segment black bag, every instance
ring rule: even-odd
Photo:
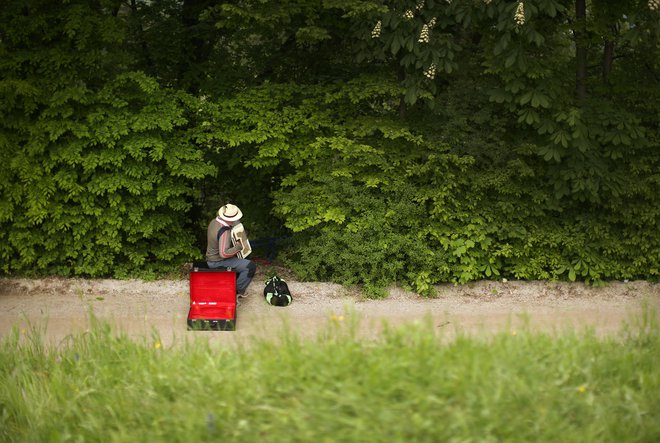
[[[264,295],[267,302],[274,306],[288,306],[293,301],[287,283],[282,279],[277,276],[273,276],[265,282]]]

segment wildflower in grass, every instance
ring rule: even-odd
[[[332,321],[339,322],[343,321],[344,320],[344,316],[342,315],[332,314],[332,316],[330,317]]]
[[[660,0],[648,0],[648,7],[651,11],[655,11],[659,9],[660,7]]]
[[[516,332],[515,330],[511,332],[512,337],[513,336],[516,336],[517,334],[517,330]]]
[[[587,389],[586,385],[582,385],[577,388],[577,392],[580,394],[584,394],[587,390]]]
[[[518,4],[514,18],[514,20],[518,26],[520,26],[524,25],[525,21],[525,14],[524,5],[522,1],[521,0]]]
[[[162,346],[160,341],[156,341],[154,344],[154,348],[156,349],[160,349],[161,347]]]
[[[421,43],[428,43],[430,40],[429,28],[428,24],[424,24],[418,40]]]
[[[435,64],[431,64],[424,72],[424,76],[432,80],[433,79],[435,78],[436,72],[436,68]]]
[[[380,20],[379,20],[373,29],[371,35],[372,38],[376,38],[380,37],[382,28],[382,24]]]

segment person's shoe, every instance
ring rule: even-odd
[[[237,296],[240,298],[246,298],[247,296],[248,295],[244,292],[237,292]]]

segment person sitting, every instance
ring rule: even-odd
[[[236,288],[238,297],[246,297],[246,291],[256,271],[256,264],[247,259],[236,256],[242,249],[242,245],[240,239],[233,245],[231,234],[231,228],[241,220],[243,214],[239,208],[232,204],[226,204],[219,209],[216,217],[209,224],[207,230],[207,245],[206,258],[209,268],[214,269],[222,267],[230,267],[237,275]]]

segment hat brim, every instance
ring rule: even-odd
[[[239,208],[237,213],[233,216],[228,216],[221,214],[219,214],[219,217],[223,220],[230,222],[236,221],[241,219],[243,215]]]

